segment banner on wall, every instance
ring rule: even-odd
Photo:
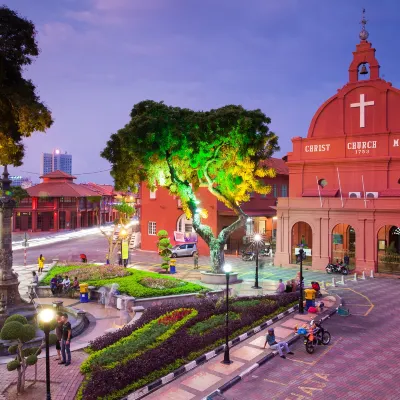
[[[127,240],[123,240],[122,243],[122,259],[124,260],[128,259],[129,255],[128,241]]]
[[[176,242],[187,243],[193,243],[198,241],[198,238],[196,233],[194,232],[182,232],[174,231],[174,239]]]

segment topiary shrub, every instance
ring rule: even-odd
[[[171,245],[170,240],[168,236],[168,232],[165,230],[160,230],[157,234],[159,241],[157,242],[158,252],[162,259],[162,262],[161,267],[167,271],[169,268],[169,263],[171,254],[171,250],[170,250],[173,246]]]
[[[14,314],[6,319],[5,324],[7,324],[9,322],[15,321],[19,322],[24,325],[29,323],[28,322],[27,319],[23,316],[18,314]]]
[[[13,371],[17,369],[20,365],[20,362],[16,360],[12,360],[14,361],[10,361],[7,365],[7,370],[9,371]]]
[[[52,346],[56,344],[58,340],[56,335],[54,334],[50,334],[49,337],[49,345]]]
[[[18,342],[8,348],[9,352],[16,355],[16,359],[8,363],[7,366],[8,371],[12,371],[17,370],[18,374],[17,389],[17,393],[22,393],[24,389],[26,368],[30,365],[36,365],[38,359],[37,356],[41,351],[41,347],[31,348],[23,348],[24,344],[36,337],[36,328],[32,325],[28,324],[26,318],[21,315],[16,314],[8,318],[5,322],[3,327],[0,332],[0,338],[3,340],[10,340]]]

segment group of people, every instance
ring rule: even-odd
[[[56,275],[51,279],[50,284],[50,288],[52,292],[53,295],[59,294],[66,293],[72,290],[72,291],[79,290],[79,282],[77,277],[75,277],[71,285],[71,281],[67,275],[64,278],[60,275]]]
[[[66,313],[58,312],[56,318],[57,325],[55,330],[57,338],[56,347],[58,357],[55,359],[61,362],[58,364],[68,366],[71,364],[71,356],[70,345],[72,337],[72,328],[70,323],[68,320],[68,314]]]

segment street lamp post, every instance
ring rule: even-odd
[[[54,310],[50,308],[47,308],[42,310],[39,314],[39,319],[43,324],[44,331],[45,337],[46,359],[46,400],[51,400],[50,381],[50,371],[49,348],[49,341],[50,323],[54,320],[55,316]]]
[[[233,362],[230,360],[229,345],[229,330],[228,326],[229,322],[229,281],[230,273],[232,268],[230,264],[225,264],[223,268],[226,275],[226,322],[225,341],[225,345],[224,360],[221,362],[224,364],[230,364]]]
[[[299,250],[300,262],[300,288],[299,307],[299,314],[303,314],[304,313],[303,296],[303,258],[304,250],[302,245],[301,245]]]
[[[256,262],[255,279],[255,283],[253,287],[251,288],[256,289],[261,289],[263,288],[259,286],[259,246],[262,240],[262,238],[260,234],[255,234],[253,240],[254,245],[255,249]]]

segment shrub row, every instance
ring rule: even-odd
[[[98,367],[93,369],[84,382],[77,398],[88,400],[94,400],[99,398],[118,399],[131,391],[135,390],[168,373],[222,343],[225,333],[225,328],[224,324],[216,326],[199,334],[191,335],[190,331],[198,324],[208,320],[213,316],[223,315],[225,311],[225,304],[220,301],[205,299],[186,307],[197,309],[197,315],[189,320],[172,335],[157,347],[151,348],[126,362],[117,364],[111,369]],[[252,302],[253,298],[241,298],[236,306],[233,300],[230,311],[241,315],[238,319],[230,320],[229,325],[230,337],[233,338],[242,333],[281,312],[296,301],[298,297],[297,293],[291,293],[279,296],[265,296],[256,298],[262,301],[256,303]],[[124,334],[129,335],[129,329],[122,330],[106,335],[102,342],[99,338],[91,344],[91,350],[104,348],[111,343],[118,345],[118,341],[123,340]],[[156,307],[144,313],[143,318],[147,320],[155,315],[160,316],[160,310]],[[244,301],[249,301],[252,306],[243,308]],[[138,325],[132,329],[139,329]]]
[[[200,285],[180,280],[173,277],[167,276],[160,278],[160,274],[131,269],[125,270],[127,276],[104,279],[99,279],[99,272],[108,270],[106,268],[115,269],[115,274],[118,274],[118,268],[105,266],[100,267],[87,264],[80,265],[66,265],[53,267],[47,275],[40,281],[40,285],[49,285],[52,278],[57,275],[67,275],[78,270],[94,269],[93,277],[85,273],[85,282],[92,286],[99,287],[114,283],[119,284],[119,292],[138,298],[143,298],[182,294],[194,293],[206,290],[206,288]],[[151,278],[157,282],[160,287],[161,281],[165,281],[165,288],[156,288],[145,285],[150,281],[146,281],[145,278]],[[141,284],[143,279],[145,284]]]

